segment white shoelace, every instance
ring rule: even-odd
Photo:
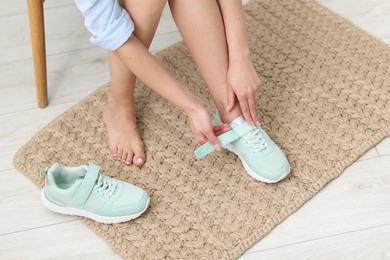
[[[112,178],[99,174],[98,180],[97,181],[94,187],[97,191],[97,192],[101,192],[104,196],[108,196],[110,198],[114,192],[117,186],[117,184]]]
[[[253,154],[254,153],[258,152],[268,147],[268,145],[266,142],[264,137],[260,131],[261,130],[257,128],[253,130],[245,135],[244,137],[252,150],[253,150]]]

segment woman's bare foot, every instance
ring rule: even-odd
[[[120,105],[114,102],[112,98],[108,97],[108,102],[103,111],[103,119],[107,129],[108,134],[107,141],[108,146],[116,159],[119,160],[128,165],[133,164],[137,166],[142,166],[145,162],[144,145],[139,135],[136,125],[136,121],[134,112],[130,104],[122,104]]]

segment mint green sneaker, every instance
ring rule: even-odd
[[[290,171],[290,166],[286,157],[279,147],[274,143],[261,127],[251,125],[245,121],[244,117],[240,116],[230,124],[231,130],[219,136],[218,137],[223,147],[236,154],[240,159],[245,169],[249,175],[257,180],[268,183],[275,183],[280,181],[286,177]],[[199,159],[214,151],[214,146],[210,143],[206,143],[200,147],[195,151],[195,155]],[[212,123],[215,125],[221,125],[222,122],[217,112]]]
[[[99,172],[99,166],[92,164],[75,167],[64,167],[57,163],[45,169],[45,185],[41,193],[41,201],[46,208],[57,213],[87,217],[96,221],[108,224],[125,222],[136,218],[142,214],[147,208],[150,200],[148,194],[142,189],[128,183],[104,175]]]

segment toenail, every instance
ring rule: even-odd
[[[142,164],[143,161],[142,158],[139,158],[135,161],[139,164]]]
[[[126,164],[129,165],[131,163],[128,161],[126,161]]]

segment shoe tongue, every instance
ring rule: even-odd
[[[71,186],[67,189],[68,191],[77,189],[81,184],[83,182],[84,176],[85,174],[80,176],[80,174],[77,174],[81,177],[76,178]],[[55,177],[54,177],[52,172],[50,171],[49,170],[45,179],[45,184],[46,186],[50,186],[52,182],[55,185],[56,182]]]
[[[83,180],[83,178],[77,178],[72,186],[72,188],[76,189],[76,188],[80,186]]]
[[[80,168],[76,171],[72,173],[76,178],[75,177],[74,183],[72,188],[76,188],[76,187],[80,186],[86,176],[88,169],[89,168],[85,165],[81,166],[83,167],[78,167]]]
[[[85,178],[86,175],[88,171],[88,166],[84,165],[83,166],[79,168],[80,169],[73,174],[75,174],[79,177],[81,178]]]

